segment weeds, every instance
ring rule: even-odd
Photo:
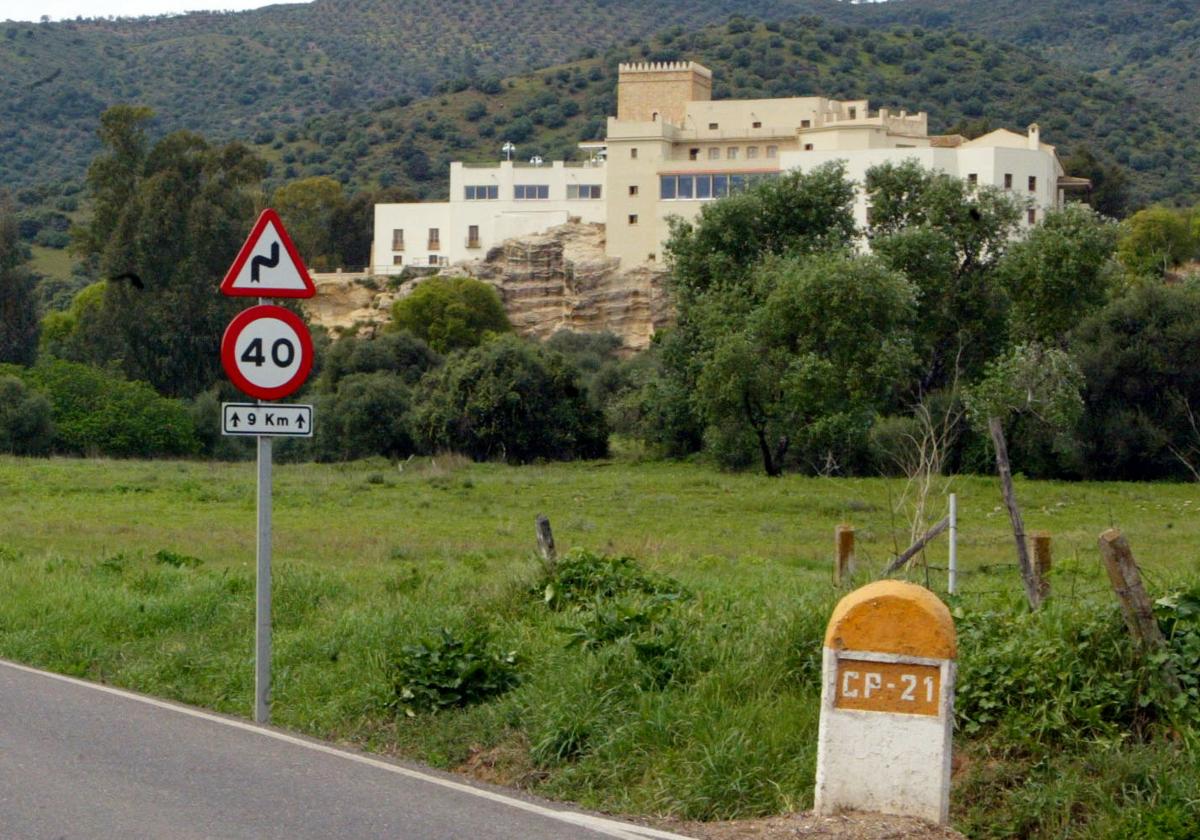
[[[393,663],[395,692],[394,705],[410,717],[422,712],[435,712],[478,703],[509,691],[519,683],[516,652],[501,650],[492,644],[490,634],[480,629],[472,629],[456,634],[448,629],[442,629],[438,638],[404,646]]]

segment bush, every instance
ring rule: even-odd
[[[319,386],[322,391],[334,392],[342,378],[354,374],[385,372],[397,374],[406,384],[413,385],[429,370],[441,363],[441,357],[422,340],[406,330],[382,333],[372,338],[345,337],[331,344],[327,352]]]
[[[633,557],[624,556],[599,555],[584,549],[574,549],[545,570],[533,590],[542,597],[546,605],[555,610],[580,609],[602,599],[610,599],[631,593],[663,596],[670,599],[682,598],[685,593],[679,583],[669,578],[653,576],[643,571]]]
[[[192,420],[182,401],[161,397],[146,383],[126,380],[112,371],[61,360],[54,360],[30,369],[27,378],[28,384],[45,393],[50,401],[55,429],[55,448],[70,453],[90,455],[96,454],[120,457],[146,457],[195,454],[199,449]]]
[[[409,715],[465,706],[483,701],[506,692],[519,684],[517,652],[502,650],[492,645],[489,632],[474,628],[458,635],[444,628],[438,638],[404,646],[393,664],[395,694],[391,705]]]
[[[16,376],[6,375],[0,378],[0,452],[22,455],[43,455],[49,452],[54,436],[50,401],[42,394],[30,391],[23,381]]]
[[[410,421],[411,391],[399,374],[382,371],[371,373],[354,373],[340,380],[336,393],[320,400],[317,410],[315,449],[319,460],[349,460],[376,455],[399,458],[412,454],[415,448]]]
[[[420,283],[410,295],[397,301],[392,307],[393,327],[398,330],[407,330],[441,354],[477,346],[489,335],[509,332],[511,328],[499,297],[493,288],[480,281],[464,277],[434,277]]]
[[[477,348],[451,357],[443,367],[427,376],[422,385],[424,397],[416,415],[419,438],[430,450],[450,449],[480,460],[499,459],[522,464],[540,458],[559,460],[602,457],[607,453],[607,427],[601,414],[587,404],[578,373],[563,356],[531,345],[513,336],[504,336]]]

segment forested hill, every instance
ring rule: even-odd
[[[691,30],[741,14],[771,21],[816,14],[834,23],[864,26],[879,34],[897,22],[931,31],[951,27],[1022,45],[1107,81],[1130,84],[1130,90],[1195,116],[1200,112],[1196,54],[1200,24],[1193,0],[1023,0],[1016,15],[1013,5],[986,0],[906,0],[858,5],[832,0],[571,0],[316,0],[310,4],[273,6],[251,12],[35,24],[0,22],[0,183],[18,187],[78,177],[97,148],[94,133],[98,113],[115,101],[148,104],[161,115],[161,129],[192,128],[218,140],[303,125],[317,115],[372,109],[430,94],[445,82],[514,75],[636,42],[672,28]],[[1166,158],[1142,155],[1128,161],[1143,170],[1171,162]],[[874,95],[892,96],[892,89],[864,88]],[[835,53],[833,66],[846,63]]]
[[[1200,149],[1191,140],[1194,125],[1184,117],[1131,96],[1117,87],[1009,47],[999,47],[974,36],[933,34],[913,29],[878,31],[826,26],[815,18],[761,24],[739,21],[694,32],[674,31],[607,55],[508,79],[502,85],[479,84],[400,107],[361,112],[349,118],[334,116],[278,131],[258,149],[272,164],[273,182],[322,173],[354,185],[404,185],[429,198],[445,194],[449,160],[495,161],[506,139],[518,144],[518,156],[572,157],[577,141],[603,136],[605,116],[615,113],[617,62],[642,58],[698,60],[713,70],[715,98],[751,98],[817,94],[843,98],[869,97],[873,105],[929,111],[931,131],[976,133],[1003,126],[1023,132],[1031,121],[1040,123],[1044,140],[1057,145],[1064,157],[1085,145],[1102,158],[1128,167],[1133,204],[1164,200],[1192,204],[1200,194]]]
[[[853,6],[858,23],[874,26],[899,24],[974,32],[993,40],[1010,42],[1030,48],[1060,63],[1122,83],[1135,93],[1200,118],[1200,5],[1194,0],[1021,0],[1020,4],[989,0],[891,0],[887,2]]]
[[[191,128],[217,138],[250,137],[258,130],[325,113],[376,106],[401,97],[420,97],[448,79],[505,76],[555,64],[675,25],[700,26],[737,12],[778,18],[816,7],[838,8],[834,0],[612,0],[316,0],[311,4],[273,6],[251,12],[36,24],[0,23],[0,182],[17,186],[78,176],[95,150],[96,116],[115,102],[136,102],[154,107],[166,128]]]

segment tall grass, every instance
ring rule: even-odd
[[[887,482],[787,479],[775,482],[684,465],[571,465],[520,469],[449,462],[404,470],[375,462],[337,467],[280,467],[276,506],[274,721],[284,726],[454,768],[605,810],[706,819],[768,814],[811,806],[823,629],[839,593],[828,583],[833,525],[845,517],[858,524],[863,576],[886,558],[892,526]],[[1015,569],[1008,568],[1003,517],[991,516],[995,491],[985,480],[960,480],[965,593],[952,601],[960,632],[960,681],[953,818],[970,835],[984,837],[1199,837],[1194,717],[1187,709],[1167,709],[1146,689],[1152,678],[1133,656],[1100,570],[1084,549],[1111,517],[1123,519],[1156,594],[1187,580],[1200,526],[1191,486],[1024,484],[1033,528],[1053,524],[1059,559],[1050,606],[1032,617],[1023,608]],[[0,493],[11,512],[0,531],[0,656],[230,713],[249,714],[253,691],[252,471],[248,466],[8,460],[0,460]],[[477,630],[498,650],[518,652],[519,681],[468,703],[410,717],[396,703],[398,657],[418,642],[464,638]],[[550,513],[560,544],[591,547],[553,581],[531,552],[536,512]]]

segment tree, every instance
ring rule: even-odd
[[[352,268],[364,267],[370,270],[371,248],[374,226],[374,208],[377,203],[397,203],[418,201],[417,197],[409,191],[401,188],[390,188],[377,191],[356,193],[350,199],[335,207],[330,220],[331,252],[335,257],[336,265]]]
[[[322,397],[318,409],[322,418],[316,432],[315,447],[320,460],[350,460],[379,454],[391,458],[402,458],[413,453],[415,448],[410,419],[411,391],[400,375],[382,370],[370,373],[353,373],[341,379],[334,394]]]
[[[303,260],[314,268],[327,270],[340,263],[335,252],[333,235],[334,223],[347,204],[340,183],[329,177],[317,176],[291,182],[276,189],[271,198],[272,207],[279,213]]]
[[[445,365],[426,376],[415,420],[418,438],[431,450],[448,449],[466,454],[478,461],[498,459],[523,464],[538,458],[561,460],[603,457],[607,452],[608,430],[601,413],[589,406],[577,372],[563,356],[507,334],[449,358]]]
[[[1082,199],[1100,214],[1115,219],[1123,218],[1128,206],[1128,177],[1124,169],[1114,162],[1109,162],[1101,159],[1085,144],[1079,144],[1073,148],[1072,152],[1063,163],[1064,170],[1070,175],[1087,178],[1091,181],[1091,188]]]
[[[96,159],[88,174],[97,213],[76,238],[79,246],[107,279],[99,318],[113,345],[95,349],[99,352],[85,360],[94,363],[117,362],[129,378],[147,381],[163,394],[192,396],[208,388],[220,376],[219,338],[238,304],[218,293],[220,280],[252,225],[264,164],[238,142],[216,148],[191,132],[174,132],[147,149],[139,136],[146,112],[120,106],[101,134],[110,150]]]
[[[24,267],[30,255],[28,249],[20,240],[15,212],[6,194],[0,193],[0,363],[32,364],[36,354],[38,338],[38,323],[35,301],[36,278]]]
[[[20,378],[10,375],[0,376],[0,452],[21,455],[43,455],[49,452],[54,436],[50,402],[43,394],[30,390]]]
[[[511,327],[499,297],[492,287],[481,281],[466,277],[434,277],[423,281],[407,296],[396,301],[392,310],[392,328],[400,330],[408,330],[439,353],[478,346],[488,335],[509,332]]]
[[[981,431],[986,430],[992,441],[1004,500],[1010,516],[1021,575],[1031,609],[1037,609],[1042,601],[1037,579],[1029,558],[1023,522],[1013,486],[1004,427],[1005,422],[1020,414],[1033,415],[1054,429],[1065,430],[1077,422],[1083,406],[1080,395],[1084,376],[1066,351],[1030,343],[1019,345],[987,366],[984,378],[965,392],[964,399],[969,420]]]
[[[970,378],[978,375],[984,364],[1006,348],[1009,300],[993,272],[1016,232],[1021,207],[1005,192],[991,187],[975,187],[960,179],[925,169],[913,160],[900,164],[884,164],[868,170],[866,180],[869,209],[868,235],[873,250],[888,266],[904,274],[916,288],[919,305],[914,342],[920,361],[917,389],[921,394],[946,388],[961,375]]]
[[[823,463],[810,463],[809,468],[828,469],[834,448],[828,444],[853,431],[864,437],[873,416],[912,364],[911,320],[915,310],[914,290],[903,277],[872,258],[835,253],[804,257],[785,257],[766,260],[759,268],[761,285],[772,290],[764,302],[749,315],[745,328],[722,335],[705,361],[698,382],[697,398],[710,425],[719,434],[752,434],[766,475],[780,476],[793,442],[805,438],[823,445]]]
[[[1160,277],[1184,260],[1191,257],[1196,247],[1187,212],[1159,206],[1145,209],[1136,213],[1124,222],[1117,248],[1118,256],[1122,264],[1132,273]]]
[[[1191,285],[1169,286],[1157,282],[1138,285],[1082,322],[1071,335],[1071,347],[1088,384],[1080,432],[1088,478],[1110,480],[1200,479],[1200,318],[1200,290]]]
[[[326,355],[319,383],[322,391],[333,392],[337,390],[342,379],[351,375],[379,372],[395,373],[406,385],[415,385],[427,371],[442,363],[442,358],[424,342],[407,331],[394,331],[379,334],[371,338],[344,337],[332,343]]]
[[[1069,329],[1106,302],[1111,286],[1110,268],[1118,233],[1117,225],[1084,204],[1071,204],[1061,209],[1049,211],[1040,224],[1030,230],[1026,238],[1013,244],[998,265],[997,270],[1012,299],[1012,331],[1018,338],[1046,342],[1062,340]]]

